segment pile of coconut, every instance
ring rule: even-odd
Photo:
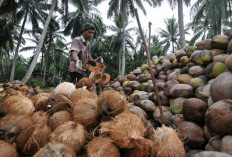
[[[184,143],[185,148],[189,155],[196,153],[200,156],[223,156],[220,152],[226,153],[232,155],[232,71],[232,29],[227,31],[224,35],[218,35],[210,39],[203,40],[199,42],[194,46],[187,46],[175,53],[168,54],[168,56],[152,57],[152,70],[156,79],[156,86],[158,89],[164,117],[164,125],[175,128],[179,136]],[[129,103],[127,104],[129,111],[137,115],[142,118],[150,121],[154,128],[158,126],[161,121],[160,111],[158,107],[157,97],[155,93],[153,82],[149,70],[148,64],[143,64],[128,74],[124,77],[119,77],[112,81],[110,86],[117,91],[124,91],[127,97]]]
[[[125,94],[117,91],[108,89],[98,95],[84,88],[76,88],[74,84],[67,82],[63,82],[56,87],[52,92],[48,93],[42,92],[37,94],[30,98],[26,97],[21,90],[6,90],[4,95],[0,102],[0,110],[1,114],[0,121],[0,157],[7,157],[27,156],[42,157],[48,156],[55,157],[73,157],[77,156],[102,157],[108,156],[117,157],[121,156],[132,157],[147,157],[152,156],[169,157],[184,157],[186,153],[183,143],[174,129],[170,127],[161,126],[155,130],[152,125],[148,120],[142,118],[135,114],[130,112]]]

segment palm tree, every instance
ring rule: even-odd
[[[110,0],[109,4],[108,15],[109,18],[115,15],[117,15],[121,14],[122,18],[122,49],[119,55],[119,58],[122,58],[119,64],[121,64],[120,67],[121,67],[119,71],[119,75],[124,76],[125,70],[125,51],[126,47],[125,30],[126,24],[128,20],[128,16],[130,13],[133,17],[134,16],[135,4],[141,9],[142,9],[143,13],[146,14],[146,12],[141,0]],[[149,3],[147,4],[153,5],[151,4],[156,4],[155,0],[145,0],[144,1]]]
[[[178,48],[180,48],[180,46],[178,42],[179,38],[178,40],[179,33],[178,28],[178,23],[177,23],[175,18],[174,17],[170,18],[169,18],[165,20],[166,28],[166,30],[162,29],[160,29],[160,34],[161,38],[162,38],[164,39],[160,42],[163,44],[164,44],[163,52],[167,53],[168,49],[169,49],[171,45],[172,47],[172,53],[176,52],[175,51],[175,45]]]
[[[40,53],[44,40],[45,37],[47,32],[48,27],[52,17],[53,13],[54,12],[57,1],[58,0],[52,0],[51,4],[52,2],[51,8],[49,12],[49,14],[46,20],[44,28],[42,32],[42,34],[37,47],[36,50],[35,54],[33,58],[33,60],[29,68],[29,69],[24,77],[21,82],[24,84],[26,84],[26,83],[30,77],[34,69]]]
[[[11,72],[10,81],[11,82],[14,80],[15,68],[18,56],[19,46],[20,48],[23,33],[25,28],[25,25],[28,17],[30,22],[31,20],[33,32],[34,31],[39,28],[39,23],[38,25],[39,20],[42,21],[43,21],[42,16],[46,13],[42,11],[45,9],[44,3],[41,3],[41,0],[32,1],[30,0],[23,0],[25,1],[21,1],[17,4],[21,7],[17,8],[18,12],[16,12],[16,19],[19,23],[23,18],[23,24],[22,22],[21,30],[19,36],[18,42],[15,50],[13,63]]]

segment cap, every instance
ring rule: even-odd
[[[85,24],[84,25],[82,31],[87,30],[95,30],[95,28],[93,24],[87,23]]]

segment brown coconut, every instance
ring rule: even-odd
[[[169,96],[171,94],[169,93],[171,88],[176,84],[179,84],[179,82],[175,80],[173,80],[165,82],[164,87],[164,91],[165,95]]]
[[[136,80],[136,75],[134,74],[128,74],[127,77],[130,81],[132,81]]]
[[[209,140],[213,137],[216,136],[220,136],[210,130],[205,124],[203,128],[204,129],[204,133],[205,133],[207,139]]]
[[[77,86],[80,88],[84,87],[85,85],[89,91],[93,90],[94,86],[94,80],[92,79],[95,79],[96,82],[99,82],[97,81],[101,82],[101,76],[100,76],[97,74],[95,74],[94,77],[95,78],[82,78],[82,79],[78,81]],[[100,72],[99,72],[100,74],[102,73]],[[100,79],[98,78],[100,77]]]
[[[72,118],[72,116],[70,112],[66,111],[60,111],[55,113],[50,117],[49,122],[49,126],[50,126],[52,130],[54,130],[60,125],[65,122],[67,122],[71,120]]]
[[[31,99],[35,107],[35,109],[36,111],[41,110],[42,110],[46,111],[47,107],[47,101],[49,97],[51,94],[52,93],[40,93],[32,97],[32,99]]]
[[[187,84],[177,84],[175,85],[171,88],[169,93],[171,96],[178,97],[188,97],[192,95],[193,93],[193,87]]]
[[[112,90],[107,90],[109,91],[104,91],[100,94],[97,102],[99,109],[100,112],[98,113],[102,113],[107,115],[114,116],[126,110],[127,108],[126,103],[127,103],[123,95],[116,91]]]
[[[86,133],[87,133],[84,127],[80,124],[76,122],[70,121],[62,124],[55,129],[50,136],[50,141],[58,143],[66,144],[72,148],[75,152],[79,151],[84,145],[86,141]]]
[[[205,118],[205,122],[208,128],[214,132],[219,135],[232,135],[232,111],[231,113],[232,107],[232,100],[230,99],[227,99],[223,100],[216,102],[209,107],[206,113]]]
[[[210,139],[208,142],[205,147],[205,150],[210,151],[220,151],[222,142],[222,140],[220,136],[215,136],[211,138]]]
[[[139,106],[143,109],[145,110],[143,111],[149,112],[153,112],[156,108],[155,104],[153,104],[155,103],[150,100],[143,100],[141,101]]]
[[[165,91],[160,91],[159,94],[159,96],[161,104],[162,105],[166,106],[169,105],[169,101],[168,96],[163,92]],[[153,101],[158,102],[157,96],[155,94],[154,99],[155,100]]]
[[[226,66],[228,69],[232,70],[232,54],[230,55],[229,55],[225,61]]]
[[[0,112],[2,112],[4,114],[15,113],[19,113],[26,114],[34,112],[35,109],[33,104],[31,100],[28,98],[19,93],[20,94],[6,94],[2,99],[0,103]]]
[[[0,156],[3,157],[18,157],[18,154],[15,148],[15,147],[8,143],[4,141],[0,140]]]
[[[179,124],[183,122],[184,120],[183,115],[181,114],[175,114],[177,115],[173,115],[171,118],[171,123],[173,124],[174,128],[177,128]]]
[[[225,63],[226,59],[230,56],[227,54],[222,54],[220,55],[214,56],[213,60],[214,62],[218,62]]]
[[[212,46],[216,48],[223,49],[227,49],[227,47],[229,43],[229,37],[225,35],[216,35],[218,36],[214,36],[212,40]]]
[[[203,66],[195,65],[197,66],[193,66],[189,69],[188,73],[194,77],[197,77],[204,74],[205,72],[205,68],[201,67]]]
[[[31,126],[33,123],[30,116],[28,115],[22,114],[10,113],[12,114],[7,114],[7,115],[0,119],[0,139],[5,141],[9,143],[11,143],[15,142],[16,137],[25,129]]]
[[[232,155],[232,146],[231,148],[232,142],[232,136],[226,135],[228,136],[224,136],[222,139],[221,144],[221,152],[222,152]]]
[[[118,147],[114,145],[112,140],[105,138],[101,137],[97,137],[95,138],[91,141],[88,143],[87,148],[87,156],[90,157],[96,157],[107,156],[116,157],[120,157],[120,152]]]
[[[100,128],[101,133],[105,133],[121,148],[134,148],[136,144],[134,141],[140,139],[144,136],[144,127],[142,122],[140,118],[136,115],[129,112],[123,112],[114,117],[116,118],[114,118],[112,121],[103,122],[100,124],[101,128],[101,130]]]
[[[171,118],[173,115],[169,109],[168,107],[162,106],[163,117],[164,119],[164,124],[171,124]],[[157,120],[158,122],[162,123],[161,118],[160,111],[158,107],[157,107],[153,113],[153,119]]]
[[[79,88],[75,90],[69,97],[70,100],[74,103],[78,101],[80,99],[85,98],[89,98],[91,94],[90,95],[91,91],[90,93],[87,89],[81,88]]]
[[[212,49],[212,47],[211,41],[213,40],[210,39],[206,39],[204,40],[203,40],[199,42],[196,43],[197,49],[200,50],[207,50],[205,49],[210,50]]]
[[[190,98],[185,100],[184,100],[183,104],[182,109],[183,116],[186,121],[190,121],[195,122],[199,124],[203,124],[204,122],[205,113],[206,113],[208,107],[206,103],[202,100],[197,98]]]
[[[79,99],[73,106],[73,111],[72,111],[74,119],[74,120],[81,124],[85,126],[89,126],[97,122],[97,118],[99,114],[97,102],[96,100],[89,98]]]
[[[193,157],[231,157],[231,155],[225,153],[213,151],[203,151],[196,153],[190,156]]]
[[[54,90],[54,93],[59,94],[57,93],[63,94],[67,96],[68,96],[73,93],[76,89],[75,85],[73,83],[67,82],[62,82],[64,83],[60,83]]]
[[[185,157],[185,151],[184,146],[182,142],[179,138],[175,130],[169,127],[167,127],[163,125],[162,127],[157,129],[153,138],[152,139],[154,143],[153,145],[153,149],[156,157]]]
[[[199,126],[193,122],[185,121],[178,125],[177,131],[180,138],[184,140],[186,146],[191,149],[196,149],[200,148],[204,145],[206,141],[203,129]]]
[[[129,111],[134,114],[141,118],[142,121],[146,120],[147,118],[148,117],[146,112],[141,108],[137,106],[131,106],[133,107],[129,107]]]
[[[50,142],[48,143],[36,153],[33,157],[76,157],[76,155],[74,151],[67,145],[59,143],[52,143]]]

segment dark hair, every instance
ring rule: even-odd
[[[95,32],[95,28],[94,25],[90,24],[91,23],[86,23],[83,27],[82,32],[88,30],[94,30]]]

